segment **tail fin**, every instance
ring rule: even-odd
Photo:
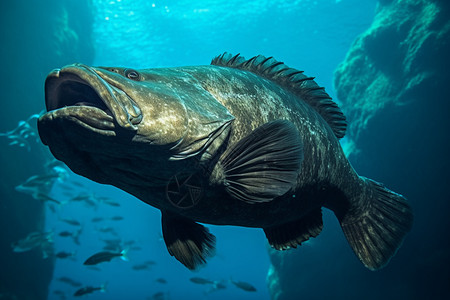
[[[106,292],[107,290],[107,288],[108,282],[106,282],[100,286],[100,292]]]
[[[120,258],[125,261],[129,261],[128,253],[129,249],[130,248],[125,248],[127,249],[123,249],[120,253],[121,253],[121,257]]]
[[[401,245],[406,234],[411,229],[413,218],[412,211],[405,198],[402,196],[385,188],[382,184],[366,178],[361,178],[365,183],[364,194],[359,201],[355,201],[353,206],[350,206],[349,210],[339,220],[343,231],[348,241],[356,255],[365,266],[371,270],[376,270],[384,267],[395,254],[398,249]]]

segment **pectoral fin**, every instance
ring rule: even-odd
[[[196,269],[200,265],[206,263],[206,258],[213,255],[215,243],[215,236],[209,233],[209,230],[205,227],[188,219],[173,214],[168,212],[163,212],[162,217],[162,224],[163,236],[169,253],[189,269],[192,270]]]
[[[291,122],[284,120],[276,120],[260,126],[249,135],[238,142],[225,156],[221,163],[224,171],[224,182],[227,192],[236,199],[250,203],[258,203],[271,201],[275,198],[284,194],[294,187],[298,176],[303,158],[303,144],[298,131],[295,126]]]

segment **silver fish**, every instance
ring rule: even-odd
[[[15,252],[26,252],[39,247],[41,248],[43,257],[44,259],[49,257],[53,252],[53,238],[54,232],[32,232],[23,239],[16,241],[11,244],[12,250]]]
[[[34,114],[30,116],[27,120],[22,120],[18,122],[18,126],[14,129],[4,133],[0,133],[0,137],[4,136],[12,141],[8,144],[11,146],[15,145],[26,148],[29,152],[31,150],[31,146],[29,140],[33,140],[34,142],[38,142],[38,135],[36,129],[31,126],[31,122],[35,122],[35,119],[37,119],[45,112],[43,111],[38,114]]]
[[[383,267],[396,252],[412,225],[413,214],[404,197],[385,188],[382,184],[358,175],[347,160],[339,142],[346,132],[346,118],[324,90],[310,77],[272,58],[259,55],[247,60],[241,56],[225,53],[213,59],[211,65],[138,70],[112,67],[92,67],[81,64],[74,64],[50,72],[45,83],[45,97],[47,113],[38,119],[38,129],[42,142],[48,146],[55,157],[65,163],[76,173],[100,183],[114,185],[161,210],[163,235],[169,253],[191,270],[204,263],[213,252],[216,238],[201,223],[262,228],[271,246],[278,250],[293,249],[322,231],[322,206],[334,212],[353,251],[366,267],[373,270]]]

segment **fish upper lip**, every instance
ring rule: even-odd
[[[112,115],[120,127],[130,130],[136,131],[139,123],[142,119],[142,115],[136,104],[123,92],[113,86],[103,78],[91,67],[81,64],[74,64],[62,68],[53,70],[47,77],[45,84],[45,100],[47,111],[51,111],[62,108],[66,106],[88,106],[95,107],[102,110],[107,114]],[[126,96],[126,100],[117,98],[122,94]],[[131,106],[133,110],[129,111]],[[130,104],[125,102],[133,102]]]

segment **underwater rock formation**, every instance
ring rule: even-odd
[[[31,1],[18,0],[16,1],[1,1],[0,8],[2,33],[0,37],[0,54],[3,70],[0,74],[0,80],[2,88],[2,108],[0,112],[0,132],[7,132],[16,127],[17,123],[44,109],[44,92],[43,87],[46,76],[54,67],[79,61],[92,64],[94,53],[91,37],[93,18],[90,0],[77,1],[61,0]],[[17,192],[14,187],[22,183],[30,176],[43,173],[45,160],[48,155],[40,144],[30,141],[29,149],[9,144],[12,140],[0,137],[0,176],[1,180],[0,191],[0,226],[2,230],[0,242],[0,299],[47,299],[48,287],[52,277],[54,262],[52,258],[43,259],[41,251],[37,249],[20,253],[13,253],[10,243],[25,238],[29,233],[42,230],[45,222],[44,207],[42,203],[28,195]],[[33,128],[37,124],[30,124]]]
[[[403,194],[412,205],[415,215],[415,222],[412,230],[397,254],[386,268],[376,272],[369,272],[360,266],[348,247],[336,221],[330,216],[324,216],[324,232],[310,244],[284,254],[271,253],[272,266],[267,278],[272,299],[381,299],[439,299],[448,294],[450,288],[446,282],[450,276],[450,245],[446,238],[450,227],[448,198],[450,199],[448,170],[450,166],[450,136],[447,131],[450,126],[450,91],[448,87],[450,75],[450,6],[448,1],[428,0],[384,0],[379,3],[372,26],[355,40],[344,61],[335,72],[335,85],[338,97],[349,124],[346,141],[346,150],[353,165],[359,174],[368,176]]]

